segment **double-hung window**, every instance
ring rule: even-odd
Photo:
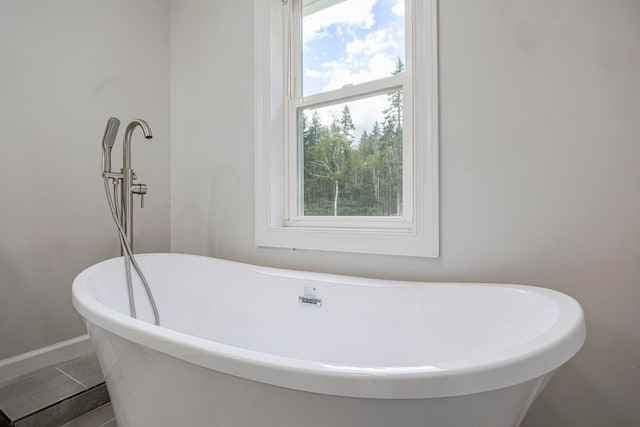
[[[431,257],[438,256],[438,206],[436,0],[255,0],[256,115],[256,244],[260,246]]]

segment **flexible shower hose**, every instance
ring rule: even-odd
[[[133,266],[144,287],[153,312],[155,325],[160,325],[160,319],[157,306],[148,283],[134,256],[130,243],[125,234],[121,223],[118,217],[116,207],[112,198],[116,198],[116,191],[114,183],[114,192],[113,197],[110,191],[108,183],[109,177],[103,175],[106,196],[112,217],[117,227],[119,233],[121,244],[124,254],[125,268],[129,299],[131,317],[137,318],[136,313],[131,272],[131,264]]]

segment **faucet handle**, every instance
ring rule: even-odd
[[[147,192],[147,185],[145,184],[133,184],[131,190],[133,194],[139,194],[141,197],[141,208],[144,208],[144,196]]]

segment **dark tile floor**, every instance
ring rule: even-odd
[[[63,425],[62,427],[117,427],[112,407],[110,403],[98,408],[82,416]]]
[[[58,427],[93,411],[109,402],[109,397],[95,354],[91,354],[54,366],[44,368],[0,384],[0,427],[8,426],[23,427],[35,426],[42,427]],[[103,424],[76,424],[84,427],[115,426],[115,422],[107,424],[113,420],[113,414],[110,405],[102,411],[108,415],[110,410],[111,419],[97,419],[96,423],[101,422]]]

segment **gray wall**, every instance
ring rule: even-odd
[[[512,282],[544,286],[565,292],[580,300],[587,314],[588,339],[581,353],[560,371],[529,413],[523,427],[630,427],[640,425],[640,345],[640,91],[640,2],[633,0],[485,0],[440,2],[441,112],[441,257],[437,260],[263,249],[253,247],[254,170],[252,0],[187,1],[171,2],[172,144],[172,250],[284,267],[396,279],[450,281]]]
[[[169,1],[143,0],[131,1],[43,0],[1,0],[0,5],[0,360],[86,333],[84,326],[70,303],[71,282],[78,272],[97,261],[119,255],[117,236],[107,207],[100,175],[101,140],[107,118],[112,115],[119,117],[123,123],[114,151],[114,169],[121,167],[121,139],[126,121],[139,117],[147,119],[156,135],[150,143],[135,132],[133,146],[133,167],[150,189],[144,210],[136,210],[136,250],[141,251],[169,251]]]

